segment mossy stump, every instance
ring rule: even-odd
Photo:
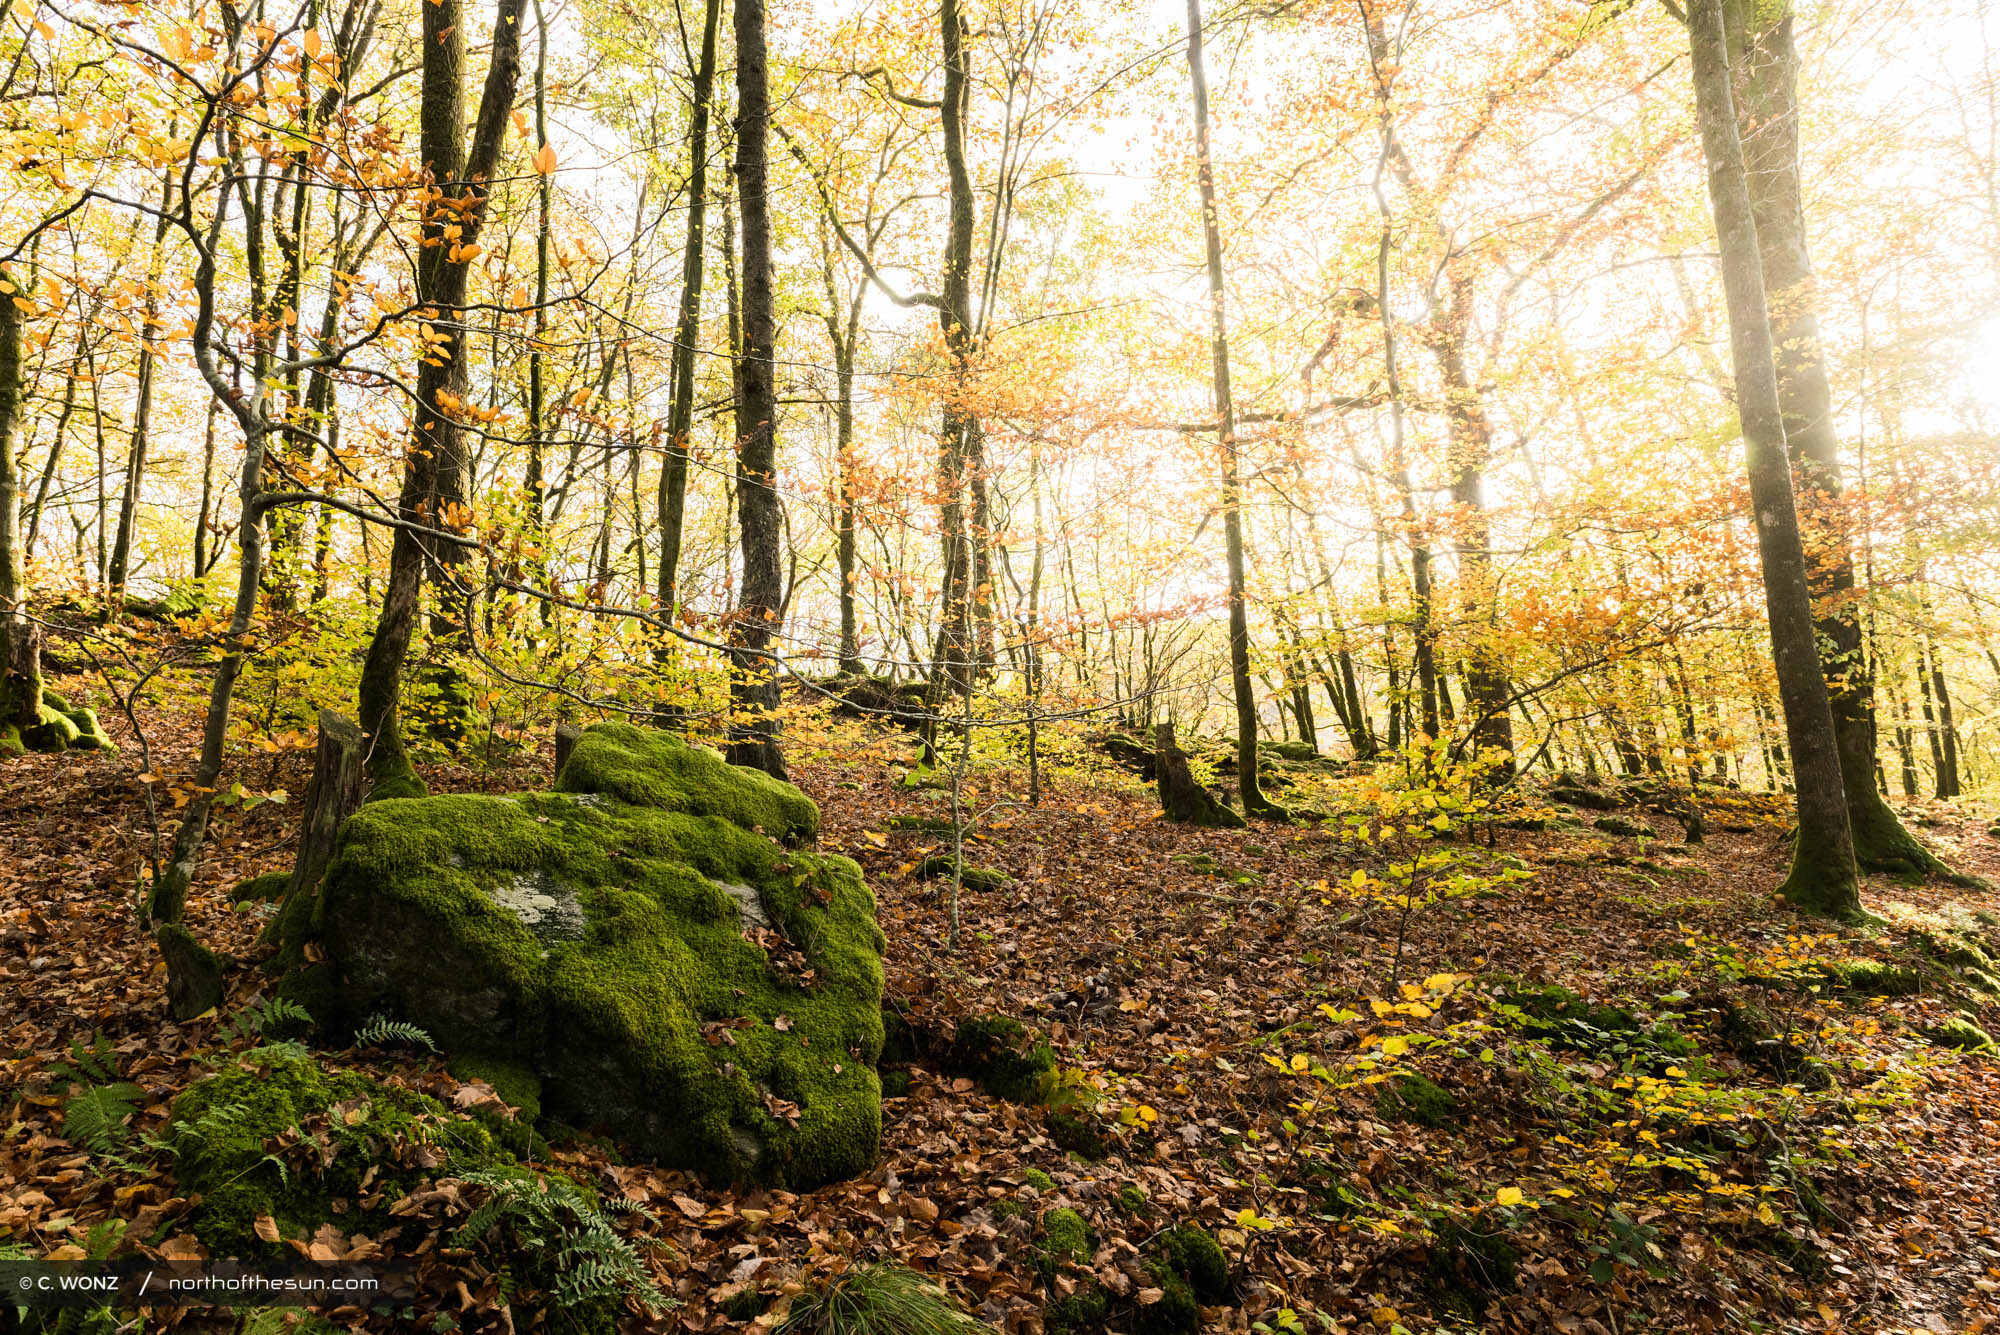
[[[308,921],[287,932],[286,952],[299,959],[304,936],[321,944],[332,980],[323,1023],[339,1028],[378,1013],[418,1024],[447,1052],[520,1066],[542,1080],[541,1105],[550,1118],[621,1141],[641,1157],[722,1178],[808,1186],[857,1174],[872,1164],[880,1135],[881,948],[873,898],[853,861],[806,851],[818,831],[818,809],[795,788],[662,733],[609,722],[584,731],[551,793],[371,801],[345,823]]]

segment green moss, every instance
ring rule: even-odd
[[[1989,1055],[1999,1051],[1990,1035],[1971,1019],[1961,1016],[1952,1018],[1922,1031],[1934,1045],[1963,1052]]]
[[[232,903],[243,903],[253,901],[276,901],[283,898],[289,886],[292,873],[288,871],[268,873],[240,882],[229,892]]]
[[[67,715],[73,711],[73,707],[65,696],[50,688],[44,686],[41,693],[41,702],[43,707],[48,710]]]
[[[105,731],[94,709],[80,708],[64,712],[64,716],[76,730],[76,736],[70,743],[71,749],[116,752],[117,748]]]
[[[1044,1309],[1043,1322],[1048,1335],[1096,1335],[1104,1330],[1110,1304],[1106,1290],[1093,1284],[1048,1304]]]
[[[542,1080],[534,1071],[522,1065],[479,1056],[455,1056],[447,1062],[446,1070],[461,1081],[486,1083],[503,1102],[516,1109],[520,1122],[532,1123],[540,1119]]]
[[[1117,1201],[1120,1208],[1128,1214],[1140,1218],[1150,1215],[1151,1209],[1149,1200],[1144,1190],[1136,1184],[1127,1184],[1118,1192]]]
[[[1035,1264],[1045,1277],[1052,1277],[1064,1263],[1086,1264],[1092,1257],[1088,1224],[1077,1210],[1064,1207],[1048,1211],[1042,1218],[1042,1237],[1035,1250]]]
[[[1109,1144],[1094,1120],[1084,1114],[1065,1111],[1049,1113],[1046,1122],[1049,1136],[1058,1146],[1091,1161],[1102,1160],[1109,1152]]]
[[[54,752],[69,749],[76,743],[81,734],[77,725],[65,715],[45,709],[39,723],[21,729],[21,737],[27,748],[41,752]]]
[[[1199,1303],[1190,1283],[1165,1260],[1156,1259],[1146,1265],[1146,1271],[1163,1294],[1158,1302],[1138,1306],[1134,1314],[1135,1328],[1141,1335],[1197,1335],[1201,1325]]]
[[[347,822],[307,922],[286,924],[286,951],[318,938],[342,979],[341,1012],[319,1018],[345,1026],[375,1011],[419,1024],[447,1051],[529,1065],[544,1074],[544,1107],[557,1119],[602,1128],[646,1157],[732,1179],[753,1178],[803,1187],[855,1174],[872,1163],[880,1132],[881,938],[872,897],[852,860],[784,849],[751,827],[789,838],[809,837],[817,812],[796,790],[673,739],[617,723],[586,730],[560,780],[564,792],[501,797],[453,795],[369,804]]]
[[[1921,979],[1915,970],[1906,966],[1869,959],[1855,959],[1822,966],[1837,986],[1849,991],[1875,996],[1902,996],[1914,994],[1921,990]]]
[[[1431,1080],[1413,1073],[1404,1073],[1382,1086],[1376,1102],[1377,1112],[1386,1120],[1401,1121],[1428,1128],[1443,1127],[1457,1115],[1458,1107],[1455,1097]]]
[[[1007,1219],[1020,1216],[1023,1212],[1023,1207],[1017,1202],[1010,1199],[1003,1198],[991,1201],[989,1208],[994,1217],[1000,1219]]]
[[[723,1301],[718,1307],[732,1322],[747,1323],[762,1315],[771,1303],[771,1296],[754,1289],[743,1289]]]
[[[0,759],[10,759],[25,755],[28,750],[22,739],[20,729],[16,725],[8,724],[0,727]]]
[[[181,1193],[202,1198],[190,1219],[194,1234],[217,1256],[288,1256],[289,1248],[259,1239],[254,1228],[258,1216],[271,1216],[283,1237],[302,1238],[331,1220],[345,1232],[374,1232],[388,1223],[387,1206],[418,1180],[406,1165],[416,1162],[420,1147],[428,1147],[439,1175],[507,1162],[507,1157],[478,1122],[452,1114],[434,1100],[348,1072],[323,1071],[308,1057],[263,1048],[259,1060],[233,1066],[187,1088],[173,1102],[166,1139]]]
[[[155,931],[155,939],[166,967],[166,987],[170,1012],[175,1019],[189,1021],[220,1005],[225,991],[223,958],[206,948],[181,923],[169,921],[161,924]]]
[[[1029,1167],[1022,1171],[1023,1182],[1042,1192],[1049,1192],[1055,1190],[1055,1183],[1049,1174],[1038,1168]]]
[[[999,871],[963,863],[948,854],[934,854],[925,858],[917,867],[917,876],[925,878],[951,879],[955,867],[959,868],[958,879],[965,889],[979,893],[988,893],[1002,889],[1011,883],[1011,878]]]
[[[762,832],[789,845],[807,845],[818,836],[818,808],[795,787],[753,769],[728,764],[718,751],[688,744],[670,734],[621,723],[602,723],[585,730],[555,783],[558,792],[596,794],[636,806],[727,820]]]
[[[1052,1048],[1018,1021],[1008,1016],[988,1015],[962,1019],[944,1056],[944,1068],[949,1072],[978,1079],[983,1087],[996,1097],[1019,1103],[1039,1103],[1048,1096],[1056,1060]]]
[[[1162,1240],[1165,1255],[1175,1271],[1186,1278],[1197,1298],[1210,1306],[1228,1299],[1231,1287],[1229,1258],[1218,1242],[1208,1233],[1196,1225],[1184,1224],[1165,1235]]]
[[[909,1070],[901,1068],[882,1069],[878,1074],[883,1099],[889,1099],[906,1097],[913,1083],[913,1076]]]
[[[375,779],[364,800],[365,804],[389,800],[422,798],[428,796],[429,790],[426,784],[413,768],[406,764]]]

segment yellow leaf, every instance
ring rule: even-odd
[[[533,153],[532,164],[537,174],[550,175],[556,170],[557,160],[553,146],[545,142]]]
[[[1406,1036],[1398,1035],[1385,1039],[1382,1044],[1382,1052],[1385,1057],[1394,1057],[1407,1052],[1410,1046],[1410,1041]]]
[[[1499,1189],[1496,1194],[1496,1203],[1503,1206],[1511,1206],[1520,1204],[1524,1198],[1523,1192],[1518,1187],[1508,1186]]]

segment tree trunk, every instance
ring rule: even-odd
[[[777,741],[777,677],[775,661],[764,654],[779,627],[782,576],[779,557],[782,522],[776,480],[775,325],[772,282],[767,143],[769,112],[763,0],[735,0],[737,121],[735,169],[742,225],[740,401],[737,480],[743,578],[739,606],[732,629],[732,725],[729,759],[783,779],[786,772]]]
[[[979,540],[976,527],[967,525],[968,464],[976,450],[977,418],[964,400],[976,338],[971,302],[971,256],[975,223],[975,203],[965,144],[971,85],[965,26],[957,0],[942,0],[939,19],[943,69],[940,121],[948,184],[948,228],[938,312],[941,332],[952,361],[952,383],[941,410],[938,475],[942,581],[939,624],[932,673],[926,694],[926,714],[937,715],[949,693],[970,694],[976,667],[972,544]],[[935,718],[924,723],[925,750],[935,750]]]
[[[462,439],[455,415],[466,393],[467,367],[462,320],[472,261],[461,250],[475,242],[484,221],[484,202],[504,137],[519,71],[519,27],[526,0],[499,0],[488,70],[469,152],[463,141],[464,6],[461,0],[424,4],[420,151],[437,193],[424,218],[425,248],[417,264],[417,296],[428,312],[431,341],[417,367],[413,438],[398,503],[398,516],[410,525],[439,526],[445,506],[464,497]],[[425,789],[409,761],[402,739],[398,708],[405,665],[420,606],[426,565],[444,570],[461,559],[452,547],[403,527],[395,530],[382,606],[364,663],[358,691],[359,723],[371,740],[367,768],[374,797],[420,795]]]
[[[19,502],[21,487],[16,438],[24,390],[22,367],[22,310],[13,302],[17,290],[6,271],[0,269],[0,758],[21,745],[20,731],[40,724],[42,686],[39,668],[39,636],[25,615],[24,553],[19,534]]]
[[[1237,731],[1237,779],[1246,814],[1279,816],[1284,811],[1261,791],[1258,770],[1258,716],[1251,665],[1247,605],[1247,567],[1242,521],[1242,488],[1229,360],[1218,196],[1211,150],[1210,119],[1200,0],[1188,0],[1188,58],[1195,125],[1196,159],[1209,296],[1212,383],[1222,467],[1222,503],[1228,576],[1228,647]]]
[[[1873,676],[1865,656],[1850,528],[1844,506],[1839,443],[1818,323],[1817,296],[1805,229],[1799,150],[1798,59],[1791,3],[1760,7],[1751,0],[1726,0],[1725,18],[1743,92],[1738,118],[1775,352],[1778,394],[1808,550],[1815,554],[1806,574],[1817,612],[1816,623],[1857,864],[1876,871],[1949,873],[1949,868],[1905,830],[1878,787],[1878,736]]]
[[[681,554],[704,271],[708,141],[716,64],[721,0],[705,0],[700,58],[693,79],[689,143],[688,216],[682,267],[682,285],[670,367],[672,383],[668,428],[668,446],[660,479],[658,500],[659,546],[657,597],[661,616],[672,616],[680,595],[678,579]]]
[[[1791,904],[1845,918],[1861,915],[1852,843],[1832,717],[1815,647],[1813,612],[1791,482],[1757,242],[1734,110],[1720,0],[1693,0],[1688,9],[1696,101],[1727,300],[1737,401],[1746,442],[1749,482],[1775,663],[1797,791],[1798,830],[1792,869],[1781,890]]]
[[[1496,775],[1512,774],[1514,744],[1506,666],[1498,641],[1498,590],[1491,559],[1491,535],[1484,495],[1484,478],[1492,453],[1492,431],[1479,386],[1475,383],[1466,357],[1473,294],[1471,277],[1447,270],[1451,298],[1431,344],[1446,382],[1446,403],[1449,426],[1449,473],[1456,514],[1460,596],[1470,636],[1465,665],[1467,708],[1472,715],[1470,736],[1473,749],[1494,758]]]

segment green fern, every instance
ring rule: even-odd
[[[380,1015],[370,1017],[354,1034],[354,1047],[384,1046],[394,1043],[413,1047],[420,1046],[433,1052],[437,1050],[431,1038],[426,1031],[410,1023],[392,1020]]]
[[[275,996],[243,1009],[233,1016],[225,1030],[225,1037],[232,1042],[256,1038],[270,1031],[274,1025],[295,1025],[308,1028],[313,1022],[313,1017],[305,1007],[287,998]]]
[[[101,1157],[120,1162],[131,1133],[126,1121],[137,1112],[146,1092],[138,1085],[120,1078],[118,1054],[108,1038],[99,1034],[90,1048],[75,1040],[70,1044],[71,1063],[52,1063],[48,1070],[57,1087],[79,1090],[63,1103],[64,1135],[68,1140]]]
[[[627,1201],[608,1202],[602,1207],[570,1180],[554,1176],[529,1178],[518,1171],[478,1171],[465,1174],[461,1180],[486,1189],[487,1197],[456,1234],[457,1243],[501,1252],[493,1258],[503,1265],[514,1260],[525,1280],[544,1293],[555,1311],[574,1311],[592,1305],[634,1299],[654,1314],[677,1304],[656,1287],[632,1243],[614,1230],[608,1212],[636,1214],[649,1223],[658,1223],[650,1212]]]

